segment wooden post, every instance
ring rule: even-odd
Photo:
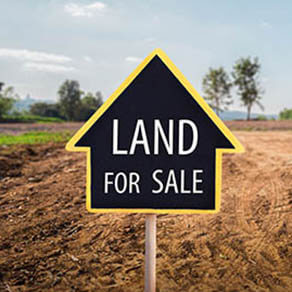
[[[155,292],[156,288],[156,221],[157,215],[155,214],[146,214],[145,239],[145,281],[144,292]]]

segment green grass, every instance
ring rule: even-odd
[[[4,135],[0,134],[0,145],[5,145],[26,144],[38,144],[52,142],[62,142],[67,141],[71,138],[72,134],[69,132],[29,132],[19,135]]]
[[[1,122],[14,123],[53,123],[64,122],[62,119],[54,117],[44,117],[33,115],[8,115],[3,117],[3,121]]]

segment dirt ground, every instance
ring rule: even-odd
[[[63,123],[9,123],[0,123],[0,134],[5,134],[16,135],[25,133],[31,131],[47,131],[51,132],[68,131],[73,132],[78,130],[85,122],[65,122]],[[292,130],[292,120],[280,121],[257,121],[253,120],[249,121],[243,120],[239,120],[235,121],[225,121],[225,124],[232,130],[237,130],[260,131],[265,130],[263,131],[271,130],[275,131],[282,130]]]
[[[49,132],[70,131],[76,131],[85,123],[83,122],[66,122],[62,123],[0,123],[0,134],[18,135],[21,134],[33,131],[45,131]],[[291,125],[292,127],[292,122]]]
[[[90,214],[85,209],[85,154],[65,152],[63,144],[48,144],[40,146],[1,147],[0,153],[0,291],[143,291],[144,263],[144,214]],[[158,249],[157,260],[157,291],[224,291],[228,292],[245,291],[255,292],[268,291],[292,292],[292,131],[267,131],[265,132],[234,132],[245,147],[246,153],[233,155],[224,155],[223,166],[223,178],[221,211],[215,215],[158,215],[157,236]]]

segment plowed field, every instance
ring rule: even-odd
[[[85,154],[66,152],[63,144],[47,144],[43,145],[1,147],[0,155],[0,291],[143,291],[144,263],[144,214],[89,214],[85,207],[85,179],[86,163]],[[292,291],[292,131],[271,131],[255,132],[234,132],[246,149],[246,153],[233,155],[224,155],[223,166],[222,207],[217,215],[158,215],[157,226],[157,291],[224,291],[228,292],[243,291]]]

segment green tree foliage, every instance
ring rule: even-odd
[[[241,58],[234,64],[232,75],[234,79],[234,84],[237,88],[237,92],[240,97],[243,106],[247,107],[247,120],[250,120],[250,116],[252,107],[256,104],[263,110],[264,108],[260,101],[262,97],[263,91],[260,85],[259,80],[259,74],[261,66],[257,57],[252,60],[249,56],[248,58]]]
[[[85,94],[85,95],[81,100],[81,104],[78,110],[78,119],[82,121],[84,121],[88,119],[102,104],[103,102],[101,92],[97,92],[94,96],[91,92],[89,92]]]
[[[60,87],[58,91],[59,97],[59,101],[61,112],[61,113],[65,118],[67,120],[71,121],[78,120],[78,114],[79,108],[81,105],[81,99],[82,91],[80,90],[80,86],[78,81],[72,80],[66,80]]]
[[[4,89],[3,90],[4,84],[3,82],[0,82],[0,118],[1,118],[11,110],[15,101],[18,99],[18,95],[14,92],[14,88],[12,87],[8,87]]]
[[[52,117],[63,118],[62,114],[61,116],[61,111],[60,104],[56,103],[57,104],[51,104],[43,102],[37,102],[30,106],[30,114],[45,117]]]
[[[66,120],[73,121],[82,121],[86,120],[103,104],[102,97],[101,92],[97,92],[94,96],[91,92],[84,94],[80,89],[78,81],[70,80],[66,80],[61,86],[58,92],[60,97],[59,100],[60,113]]]
[[[74,121],[85,121],[102,105],[103,101],[101,92],[97,91],[95,95],[90,92],[85,94],[80,89],[78,81],[72,80],[65,80],[60,87],[58,91],[59,99],[57,103],[36,102],[30,106],[29,112],[25,111],[17,112],[16,110],[12,113],[13,104],[18,98],[11,86],[3,90],[4,83],[0,81],[0,118],[9,113],[9,117],[4,116],[6,120],[23,120],[25,121],[33,119],[41,119],[53,121],[59,121],[63,120]]]
[[[59,101],[55,104],[51,104],[40,102],[33,104],[30,108],[30,114],[43,117],[52,117],[64,119],[71,121],[84,121],[88,119],[103,103],[102,98],[102,94],[98,91],[95,95],[90,92],[84,94],[80,89],[79,82],[72,80],[66,80],[60,87],[58,92],[59,96]]]
[[[269,119],[264,115],[258,115],[256,118],[256,120],[261,121],[266,121]]]
[[[224,110],[227,110],[229,105],[232,103],[230,91],[232,84],[228,75],[222,66],[217,69],[210,68],[208,72],[203,79],[203,86],[204,96],[210,105],[216,112],[217,114]]]
[[[279,115],[279,119],[282,120],[292,120],[292,107],[291,109],[283,108],[285,109],[281,111]]]
[[[94,95],[90,92],[87,93],[82,99],[82,103],[89,107],[93,107],[95,110],[97,109],[101,106],[103,102],[102,95],[100,91],[99,91]]]

